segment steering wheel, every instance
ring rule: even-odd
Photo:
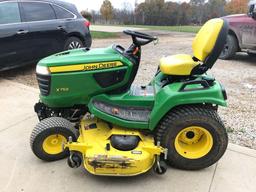
[[[126,34],[131,36],[133,40],[133,43],[138,46],[142,46],[147,44],[153,41],[157,41],[159,39],[156,37],[154,37],[145,33],[137,32],[138,31],[127,30],[122,31]]]

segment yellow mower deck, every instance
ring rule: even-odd
[[[156,156],[164,152],[163,148],[155,145],[153,137],[144,135],[138,131],[134,130],[128,130],[123,128],[117,127],[110,128],[109,125],[102,121],[95,119],[84,120],[81,121],[81,122],[79,131],[80,135],[77,142],[69,142],[65,144],[65,148],[68,148],[71,152],[79,152],[82,154],[84,167],[91,173],[97,175],[127,176],[131,176],[141,174],[151,169],[156,159]],[[137,136],[141,139],[138,145],[134,150],[128,151],[124,151],[118,150],[112,147],[110,143],[110,137],[113,135],[132,135]]]

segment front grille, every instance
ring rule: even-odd
[[[47,96],[51,93],[50,92],[51,76],[49,75],[43,75],[37,74],[37,79],[41,95],[46,96]]]

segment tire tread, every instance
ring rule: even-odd
[[[77,136],[76,130],[75,129],[71,122],[63,118],[59,117],[49,117],[51,118],[47,118],[38,123],[33,130],[30,137],[30,146],[35,155],[44,160],[49,161],[53,161],[50,159],[39,157],[38,153],[35,149],[35,142],[38,136],[49,129],[54,127],[62,129],[65,129],[74,135]],[[58,159],[57,157],[56,161]]]
[[[160,143],[165,143],[164,141],[166,134],[167,134],[171,124],[181,118],[185,121],[184,117],[191,117],[196,115],[200,115],[206,120],[209,118],[214,120],[218,124],[222,127],[220,128],[225,130],[225,127],[221,119],[217,113],[213,108],[209,106],[199,105],[187,105],[185,106],[181,106],[174,109],[169,112],[161,121],[158,127],[157,126],[156,137],[157,141],[160,141]],[[179,161],[178,163],[173,161],[167,160],[168,164],[172,166],[180,169],[189,170],[195,170],[204,168],[209,166],[211,165],[202,165],[201,167],[195,166],[195,167],[182,164]],[[213,159],[211,164],[215,163],[224,153],[227,147],[227,143],[225,143],[222,149],[224,149],[223,152],[219,153],[217,158]],[[225,137],[225,141],[229,140],[228,139],[225,131],[225,135],[222,135]]]

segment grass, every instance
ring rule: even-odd
[[[143,25],[108,25],[111,26],[116,26],[125,27],[129,28],[127,27],[141,28],[145,28],[151,30],[170,31],[179,32],[181,32],[196,33],[200,30],[201,26],[194,26],[190,25],[180,26],[159,26]]]
[[[201,26],[157,26],[141,25],[133,25],[130,27],[142,28],[146,28],[152,30],[161,30],[166,31],[183,32],[196,33],[200,30]],[[129,25],[126,26],[129,27]]]
[[[183,32],[196,33],[200,30],[201,26],[158,26],[140,25],[117,25],[115,26],[127,27],[144,28],[151,30],[170,31],[179,32]],[[118,33],[110,32],[92,31],[91,32],[92,38],[95,39],[103,39],[114,38],[118,38],[119,36],[119,34]]]
[[[93,31],[92,31],[91,32],[92,38],[95,39],[103,39],[112,38],[116,38],[120,36],[116,33],[108,32]]]

